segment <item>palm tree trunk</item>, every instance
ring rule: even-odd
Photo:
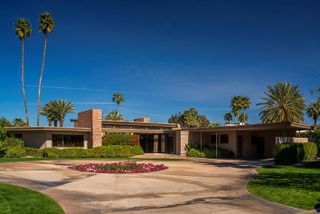
[[[55,120],[54,123],[54,127],[57,127],[58,121]]]
[[[63,127],[64,121],[63,119],[60,119],[60,127]]]
[[[40,117],[41,101],[41,89],[42,81],[44,70],[46,54],[47,44],[47,36],[48,35],[44,34],[44,46],[42,60],[41,70],[40,75],[38,89],[38,102],[37,119],[37,126],[40,126]]]
[[[48,122],[48,126],[51,127],[52,125],[52,121],[50,119]]]
[[[27,126],[29,126],[29,122],[28,111],[27,107],[26,94],[25,90],[24,77],[24,39],[21,40],[22,46],[22,68],[21,66],[22,70],[22,77],[21,81],[22,85],[22,90],[24,102],[25,113],[26,115],[26,120]]]

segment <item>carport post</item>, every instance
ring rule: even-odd
[[[202,132],[200,132],[200,150],[202,150]]]
[[[218,158],[218,132],[216,132],[216,158]]]

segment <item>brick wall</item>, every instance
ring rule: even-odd
[[[177,131],[176,134],[176,154],[181,155],[186,155],[186,146],[189,142],[189,131],[184,131],[180,130],[182,131]]]
[[[78,118],[77,127],[82,127],[91,128],[92,131],[89,135],[88,144],[88,148],[96,147],[102,145],[102,111],[98,109],[90,109],[92,110],[85,111],[78,113]]]

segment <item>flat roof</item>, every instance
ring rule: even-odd
[[[134,126],[151,127],[159,127],[174,128],[178,128],[179,126],[178,124],[174,123],[166,123],[148,122],[131,121],[119,120],[116,121],[112,120],[102,120],[102,124],[105,125],[117,125]],[[70,119],[71,122],[76,122],[79,120],[77,119]]]
[[[58,132],[91,132],[91,128],[82,128],[75,127],[77,128],[71,127],[6,127],[7,132],[34,132],[41,131]]]
[[[183,130],[187,130],[191,132],[201,131],[205,132],[216,131],[254,131],[273,130],[285,129],[298,130],[311,130],[311,126],[309,125],[298,123],[282,122],[284,123],[275,123],[257,124],[237,125],[233,125],[220,127],[202,128],[183,128]]]

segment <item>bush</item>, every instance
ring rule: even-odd
[[[109,133],[104,136],[102,144],[104,145],[102,146],[115,145],[129,145],[133,146],[134,144],[134,136],[132,135],[121,133]]]
[[[39,157],[43,157],[43,151],[40,149],[25,147],[26,152],[26,156]]]
[[[6,153],[4,157],[7,158],[18,158],[26,156],[26,152],[25,148],[24,148],[20,146],[13,146],[15,147],[11,147],[6,150]]]
[[[0,157],[6,156],[5,155],[7,150],[12,147],[23,147],[23,141],[17,138],[6,138],[5,140],[1,141],[0,142]]]
[[[205,156],[206,155],[202,152],[196,149],[191,148],[191,150],[190,148],[187,152],[187,156],[190,157],[197,157],[204,158]]]
[[[112,157],[110,158],[117,157],[129,157],[137,155],[140,155],[144,153],[141,147],[139,146],[124,146],[114,145],[111,145],[107,146],[98,147],[91,149],[94,157],[98,158],[101,157]]]
[[[46,148],[42,150],[43,153],[43,157],[56,158],[106,158],[125,157],[129,157],[137,155],[143,154],[143,149],[139,146],[126,146],[112,145],[108,145],[110,146],[106,146],[98,147],[90,149],[72,148],[63,149],[51,148]]]
[[[288,165],[300,162],[304,160],[312,160],[316,158],[318,150],[317,145],[314,143],[295,143],[293,144],[276,144],[274,148],[275,163],[281,165]]]
[[[234,155],[232,151],[224,149],[218,149],[218,158],[230,158],[234,157]],[[206,158],[216,158],[216,149],[212,149],[206,148],[202,151],[204,152]]]

